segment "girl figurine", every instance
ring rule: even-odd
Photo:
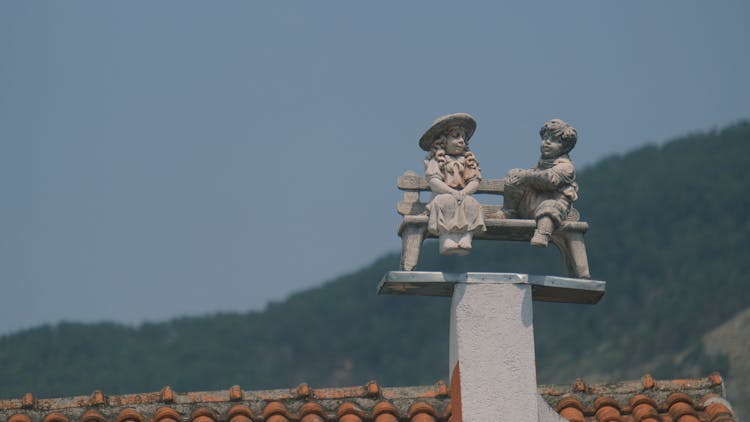
[[[419,146],[428,153],[425,162],[425,176],[433,193],[433,199],[426,205],[429,212],[428,231],[439,237],[440,253],[444,255],[466,255],[470,252],[473,234],[479,231],[486,231],[481,206],[471,195],[476,192],[481,178],[481,172],[475,156],[469,149],[468,142],[476,128],[476,120],[468,114],[459,113],[439,117],[420,139]]]
[[[529,169],[513,169],[508,172],[505,181],[503,212],[505,218],[534,218],[538,225],[530,242],[534,246],[546,247],[553,231],[563,222],[571,217],[572,202],[578,199],[578,186],[575,180],[575,167],[568,155],[577,143],[577,130],[560,119],[553,119],[543,124],[540,130],[541,143],[540,147],[541,157],[536,167]]]

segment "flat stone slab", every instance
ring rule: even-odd
[[[385,274],[378,286],[378,294],[437,296],[443,296],[452,297],[455,284],[462,283],[495,284],[528,284],[532,286],[532,299],[538,301],[587,304],[596,304],[605,293],[606,282],[602,281],[554,276],[545,276],[514,273],[483,273],[479,272],[457,273],[410,271],[390,271]]]

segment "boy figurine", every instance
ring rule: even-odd
[[[568,218],[573,202],[577,200],[578,185],[575,181],[575,168],[568,155],[577,142],[577,130],[560,119],[554,119],[544,123],[540,130],[541,142],[541,157],[536,167],[531,169],[511,169],[505,179],[505,183],[503,211],[505,218],[534,218],[538,225],[530,242],[533,246],[546,247],[553,231]]]

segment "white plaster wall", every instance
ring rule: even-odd
[[[539,416],[534,347],[531,285],[525,284],[498,283],[456,283],[451,309],[450,374],[456,362],[460,362],[461,394],[463,420],[467,422],[511,422],[538,421]]]

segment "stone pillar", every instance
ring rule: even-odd
[[[451,379],[452,390],[461,395],[461,409],[453,408],[453,412],[461,411],[461,421],[488,421],[538,422],[538,407],[533,325],[532,298],[531,286],[527,284],[489,283],[456,283],[452,297],[450,335],[450,372],[453,378],[458,374],[459,379]]]
[[[533,323],[532,300],[592,304],[597,303],[604,293],[606,282],[550,276],[535,276],[511,273],[456,273],[392,271],[386,274],[377,289],[380,294],[447,296],[452,297],[450,326],[449,367],[451,382],[451,422],[562,422],[566,421],[552,409],[537,392]]]

